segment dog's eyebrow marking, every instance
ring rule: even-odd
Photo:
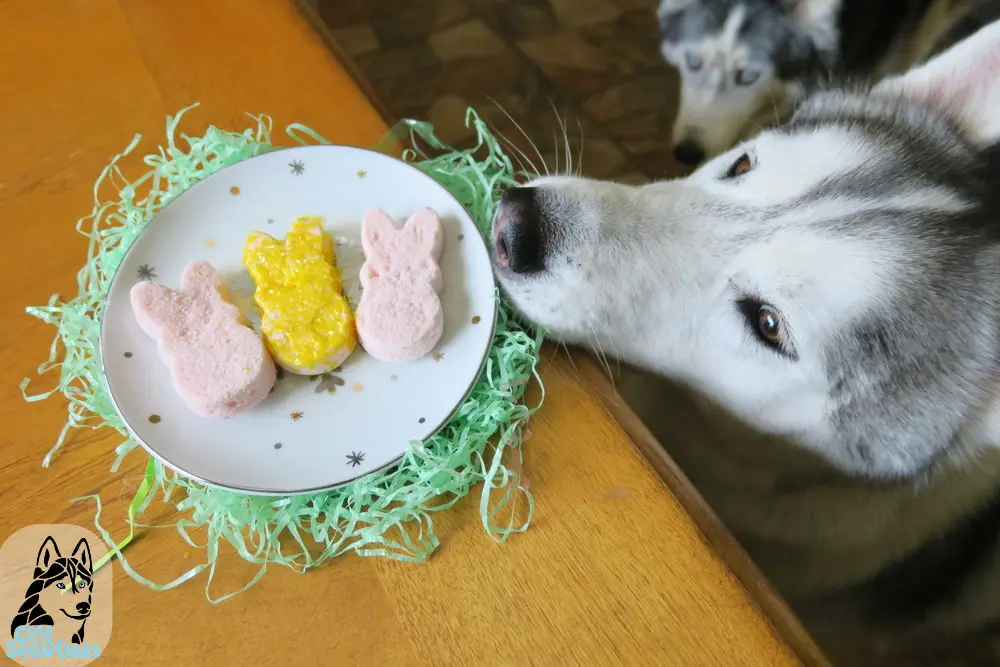
[[[746,9],[744,5],[738,5],[727,18],[723,26],[720,36],[726,46],[732,47],[736,42],[740,30],[744,23]]]
[[[740,30],[745,20],[745,9],[744,5],[738,5],[728,16],[717,34],[703,39],[699,46],[706,64],[710,65],[719,66],[724,70],[731,66],[731,60],[738,42]],[[728,78],[724,76],[721,82],[716,79],[718,73],[713,77],[712,85],[727,84]]]

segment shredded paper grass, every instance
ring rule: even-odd
[[[536,374],[541,338],[522,329],[501,301],[492,345],[482,375],[451,421],[427,442],[411,444],[397,467],[370,475],[332,492],[290,497],[249,496],[203,485],[165,468],[138,446],[115,411],[101,373],[98,355],[101,317],[111,280],[127,249],[162,206],[220,168],[273,149],[270,118],[251,116],[254,125],[239,133],[210,127],[200,138],[177,132],[187,108],[167,119],[166,144],[143,160],[149,171],[129,181],[119,163],[139,145],[139,136],[103,170],[94,187],[95,209],[77,223],[77,230],[89,239],[87,262],[78,274],[79,294],[66,302],[55,294],[46,306],[28,308],[27,312],[58,328],[49,359],[37,369],[39,374],[58,373],[58,386],[44,394],[28,394],[29,379],[21,383],[27,401],[41,400],[60,393],[68,399],[68,420],[42,464],[48,466],[73,429],[111,427],[123,436],[110,469],[115,472],[129,453],[148,458],[144,477],[128,509],[129,536],[117,542],[101,522],[101,498],[95,495],[74,500],[96,503],[95,524],[124,569],[136,580],[156,590],[171,588],[207,570],[206,594],[214,603],[231,597],[257,582],[271,563],[303,572],[347,551],[420,563],[440,545],[430,515],[453,506],[480,484],[480,515],[487,535],[500,542],[529,526],[535,504],[521,473],[521,445],[528,436],[527,419],[538,406],[528,407],[522,401],[526,387]],[[470,110],[466,122],[478,132],[478,145],[470,151],[455,150],[439,141],[428,124],[406,120],[394,128],[380,148],[409,143],[402,157],[443,185],[465,206],[483,233],[488,231],[499,192],[516,182],[516,171],[482,121]],[[154,583],[137,572],[121,552],[142,525],[140,517],[154,499],[174,504],[181,518],[171,524],[191,547],[205,551],[203,561],[169,583]],[[215,598],[209,590],[224,542],[230,544],[242,558],[260,566],[254,578],[240,590]],[[330,143],[305,126],[294,124],[286,127],[287,136],[299,143]],[[101,199],[108,186],[114,186],[115,196]]]

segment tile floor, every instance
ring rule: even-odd
[[[675,175],[682,171],[670,154],[669,137],[676,97],[676,74],[659,57],[654,0],[310,0],[333,36],[392,115],[433,121],[443,139],[460,146],[471,138],[463,123],[466,107],[473,106],[496,130],[529,151],[505,110],[537,144],[549,165],[555,167],[557,142],[560,169],[567,166],[557,116],[566,122],[573,159],[578,161],[582,144],[582,170],[587,176],[635,182]]]

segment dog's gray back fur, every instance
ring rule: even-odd
[[[635,188],[568,177],[542,178],[527,189],[506,195],[493,224],[499,280],[521,314],[547,328],[554,338],[613,353],[639,370],[620,381],[618,387],[825,646],[849,665],[873,665],[878,652],[922,654],[932,665],[999,664],[970,662],[975,651],[993,655],[984,633],[1000,632],[1000,193],[995,176],[1000,166],[1000,23],[992,25],[912,74],[884,81],[874,92],[833,90],[810,96],[791,121],[712,160],[686,179]],[[759,329],[762,308],[780,322],[778,339],[766,338]],[[952,663],[933,650],[958,650]]]

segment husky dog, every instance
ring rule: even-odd
[[[673,128],[674,155],[678,161],[693,166],[730,147],[745,133],[784,118],[796,103],[810,90],[828,80],[874,81],[906,70],[928,58],[969,12],[978,0],[662,0],[658,12],[661,25],[661,55],[679,71],[681,79],[680,104]]]
[[[32,581],[25,594],[24,600],[11,623],[11,634],[14,638],[17,629],[22,626],[52,626],[54,640],[75,644],[83,644],[86,622],[90,615],[93,586],[93,566],[89,544],[85,538],[80,540],[69,557],[62,556],[54,539],[49,535],[43,542],[37,555]]]
[[[821,91],[805,99],[789,121],[716,157],[686,178],[637,187],[566,176],[547,176],[504,192],[493,222],[493,259],[499,283],[520,314],[562,342],[599,347],[641,370],[618,387],[830,654],[849,666],[879,664],[872,656],[913,649],[936,665],[979,663],[944,660],[953,643],[967,660],[975,649],[1000,664],[985,636],[1000,628],[1000,61],[1000,25],[997,21],[904,75],[886,78],[870,89]]]

